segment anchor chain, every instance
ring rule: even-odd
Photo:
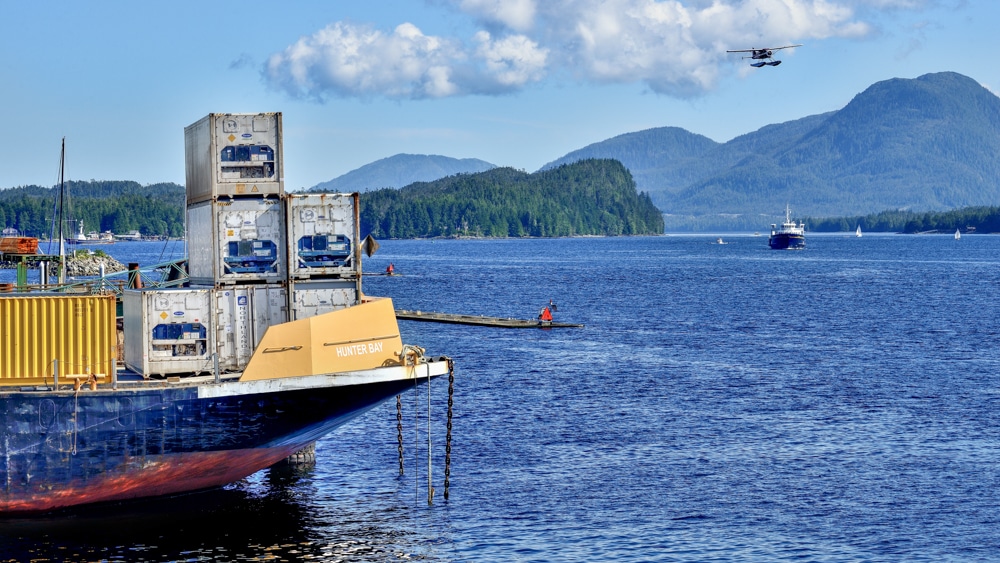
[[[444,499],[447,501],[449,497],[450,475],[451,453],[452,429],[454,382],[454,363],[450,358],[448,359],[449,375],[448,397],[446,445],[445,449],[446,453],[444,474],[445,472],[444,485]]]
[[[403,437],[402,412],[401,395],[397,395],[396,408],[397,430],[398,450],[399,472],[400,476],[404,475]]]
[[[454,361],[447,357],[448,367],[448,392],[445,452],[444,485],[444,499],[448,501],[450,494],[451,459],[452,447],[453,414],[454,396]],[[420,430],[419,395],[417,391],[418,379],[414,378],[414,429],[415,491],[419,496],[419,438]],[[428,466],[428,505],[432,504],[434,489],[431,476],[432,468],[431,453],[433,449],[431,441],[431,406],[430,377],[428,376],[427,432]],[[404,475],[402,404],[401,394],[396,396],[397,444],[399,471],[399,476]],[[401,359],[405,358],[404,354],[400,354]]]

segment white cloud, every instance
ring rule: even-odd
[[[468,51],[453,40],[425,35],[413,24],[400,24],[390,35],[371,28],[338,22],[298,41],[284,50],[269,57],[263,72],[269,84],[294,96],[322,101],[330,97],[382,97],[398,99],[434,98],[473,94],[495,94],[513,90],[543,77],[547,51],[525,36],[511,35],[495,40],[486,32],[477,33],[477,48]]]
[[[496,23],[516,31],[525,32],[533,27],[536,13],[536,4],[534,0],[456,0],[457,6],[461,11],[488,23]]]
[[[925,7],[933,3],[933,0],[855,0],[854,3],[860,6],[869,6],[878,9],[890,9],[894,8],[907,9],[917,9]]]
[[[388,97],[418,97],[455,95],[459,89],[449,81],[449,69],[458,62],[455,54],[461,50],[453,49],[447,40],[423,35],[418,28],[409,23],[400,24],[390,35],[365,26],[353,26],[339,21],[309,36],[303,37],[280,53],[273,54],[266,63],[264,74],[270,83],[294,96],[322,100],[329,96]]]
[[[549,0],[445,0],[482,27],[468,39],[427,36],[411,23],[403,23],[390,33],[342,22],[334,23],[271,56],[263,70],[266,82],[294,96],[321,100],[331,97],[435,98],[460,95],[508,93],[550,78],[602,83],[644,83],[654,92],[679,97],[697,96],[713,89],[721,72],[732,69],[732,58],[725,49],[761,47],[835,37],[862,37],[873,33],[874,26],[858,14],[884,10],[919,9],[935,3],[929,0]]]
[[[494,41],[486,31],[480,31],[476,36],[479,46],[475,53],[484,63],[489,75],[499,84],[505,86],[521,86],[528,83],[540,80],[544,75],[547,52],[539,48],[537,44],[526,37],[520,35],[510,36]]]

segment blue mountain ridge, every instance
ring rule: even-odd
[[[788,203],[798,215],[826,216],[868,214],[896,208],[914,211],[945,210],[1000,202],[1000,99],[971,78],[952,72],[939,72],[912,79],[896,78],[875,83],[852,99],[844,108],[779,124],[772,124],[722,143],[677,127],[660,127],[624,134],[578,149],[543,166],[540,171],[588,158],[620,160],[634,177],[638,191],[648,192],[657,206],[667,215],[687,216],[780,214]],[[461,173],[476,173],[494,166],[481,160],[421,155],[397,155],[373,163],[313,188],[318,191],[362,191],[384,187],[399,187]]]

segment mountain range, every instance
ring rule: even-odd
[[[757,215],[777,216],[790,204],[795,215],[824,216],[860,215],[889,210],[927,211],[1000,204],[1000,99],[973,79],[954,72],[941,72],[910,79],[892,79],[872,84],[841,109],[765,127],[722,143],[677,127],[661,127],[622,135],[578,149],[541,167],[541,171],[588,158],[619,159],[632,174],[638,190],[649,193],[654,203],[669,217],[688,217],[706,227],[705,218],[714,217],[713,226],[740,216],[758,223]],[[441,167],[440,176],[481,171],[493,165],[473,159],[457,160],[439,156],[399,155],[371,164],[315,188],[337,182],[337,191],[363,191],[372,187],[403,186],[416,181],[429,181],[431,165]],[[369,178],[393,178],[361,185],[347,180],[360,178],[362,169]],[[416,167],[427,173],[418,179],[409,175]]]
[[[474,173],[489,170],[497,166],[488,162],[473,158],[458,159],[437,155],[423,155],[397,154],[366,165],[331,180],[313,186],[309,191],[339,193],[352,192],[364,192],[384,188],[400,188],[416,182],[428,182],[459,173]]]
[[[891,209],[923,211],[1000,203],[1000,167],[995,156],[1000,153],[1000,99],[971,79],[955,73],[936,73],[913,79],[893,79],[873,84],[840,110],[767,127],[720,144],[683,130],[674,130],[666,137],[661,128],[624,135],[574,152],[545,167],[597,154],[620,159],[632,173],[640,190],[649,191],[656,205],[667,214],[772,213],[790,203],[799,213],[817,216],[862,214]]]

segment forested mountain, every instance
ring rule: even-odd
[[[65,236],[76,234],[79,220],[84,221],[84,232],[107,231],[122,234],[135,230],[147,236],[160,235],[179,237],[184,235],[185,187],[172,183],[164,183],[145,186],[129,181],[67,181],[63,205],[65,222],[63,226]],[[41,238],[47,237],[59,228],[52,221],[58,214],[60,187],[25,186],[0,190],[0,226],[15,228],[25,235]]]
[[[542,171],[587,158],[614,159],[624,163],[633,175],[637,185],[655,186],[656,190],[664,192],[676,192],[709,173],[705,166],[712,166],[711,160],[704,157],[720,145],[706,137],[675,127],[663,127],[618,136],[608,140],[586,146],[542,167]]]
[[[432,155],[394,155],[314,187],[314,191],[343,192],[377,190],[370,201],[384,207],[370,219],[383,236],[403,237],[450,233],[518,235],[639,232],[653,224],[644,219],[634,225],[626,223],[640,204],[622,214],[606,209],[582,209],[596,201],[584,199],[570,206],[548,203],[520,191],[549,182],[543,175],[566,164],[589,160],[616,160],[625,166],[637,198],[654,202],[664,214],[668,230],[761,230],[782,218],[785,205],[790,205],[795,217],[865,217],[874,214],[940,212],[963,208],[987,208],[1000,203],[1000,99],[971,79],[951,71],[908,79],[893,79],[875,83],[839,110],[765,127],[723,143],[671,126],[622,135],[579,149],[529,174],[474,159],[456,159]],[[85,220],[85,230],[181,235],[183,227],[184,188],[173,183],[145,187],[133,182],[70,182],[73,218]],[[29,186],[0,191],[0,223],[38,236],[49,231],[55,189]],[[395,199],[420,202],[419,208],[429,213],[427,218],[404,219],[402,208],[393,208]],[[527,221],[495,204],[496,200],[515,202],[530,210]],[[381,188],[408,186],[399,197]],[[438,201],[420,191],[424,189],[440,190]],[[504,195],[500,186],[518,193]],[[617,187],[624,181],[616,177],[611,183]],[[535,214],[552,211],[552,217]]]
[[[382,237],[457,235],[480,236],[537,236],[579,234],[659,234],[663,228],[662,218],[646,194],[637,194],[625,168],[616,161],[588,160],[533,175],[507,168],[498,168],[482,174],[454,176],[430,183],[416,184],[402,190],[381,190],[361,195],[363,232]],[[85,232],[110,230],[120,235],[136,229],[145,235],[183,236],[184,187],[171,183],[144,186],[128,181],[68,182],[67,214],[72,215],[64,227],[70,235],[76,232],[78,219],[85,220]],[[810,232],[845,232],[861,226],[864,232],[953,232],[1000,233],[1000,206],[974,206],[940,212],[884,211],[867,215],[828,217],[802,217]],[[0,227],[15,227],[26,235],[45,238],[54,226],[51,219],[59,195],[58,188],[27,186],[0,191]],[[761,230],[767,216],[743,216],[750,220],[740,230]]]
[[[361,194],[361,231],[377,238],[410,238],[432,236],[489,236],[493,237],[662,234],[664,219],[647,194],[637,193],[633,178],[619,161],[590,159],[532,174],[509,168],[498,168],[475,174],[459,174],[428,183],[416,183],[399,190],[383,189]]]
[[[384,188],[399,188],[417,182],[429,182],[448,176],[464,173],[476,173],[497,167],[489,162],[471,158],[459,159],[435,155],[398,154],[366,165],[331,180],[312,187],[309,191],[349,193],[354,192],[363,192]]]
[[[620,162],[607,160],[587,160],[541,173],[529,174],[509,168],[494,168],[482,173],[454,175],[428,183],[415,183],[401,190],[385,189],[361,194],[362,232],[380,238],[408,238],[432,236],[546,236],[662,234],[663,218],[647,194],[638,194],[631,176]],[[135,229],[146,235],[184,236],[185,188],[171,183],[142,186],[134,182],[67,182],[64,233],[75,234],[78,220],[83,220],[85,232],[109,230],[121,234]],[[0,191],[0,226],[16,228],[27,236],[47,237],[52,230],[59,197],[59,187],[24,186]]]
[[[679,216],[690,216],[686,224],[718,229],[721,224],[761,224],[761,217],[776,218],[788,203],[798,215],[825,216],[876,213],[885,210],[942,211],[959,207],[993,205],[1000,201],[1000,99],[971,79],[956,73],[944,72],[911,79],[894,79],[876,83],[858,95],[841,110],[769,126],[722,144],[675,128],[660,128],[624,135],[581,149],[543,168],[580,158],[618,158],[632,173],[639,189],[650,193],[655,203],[676,222]]]

